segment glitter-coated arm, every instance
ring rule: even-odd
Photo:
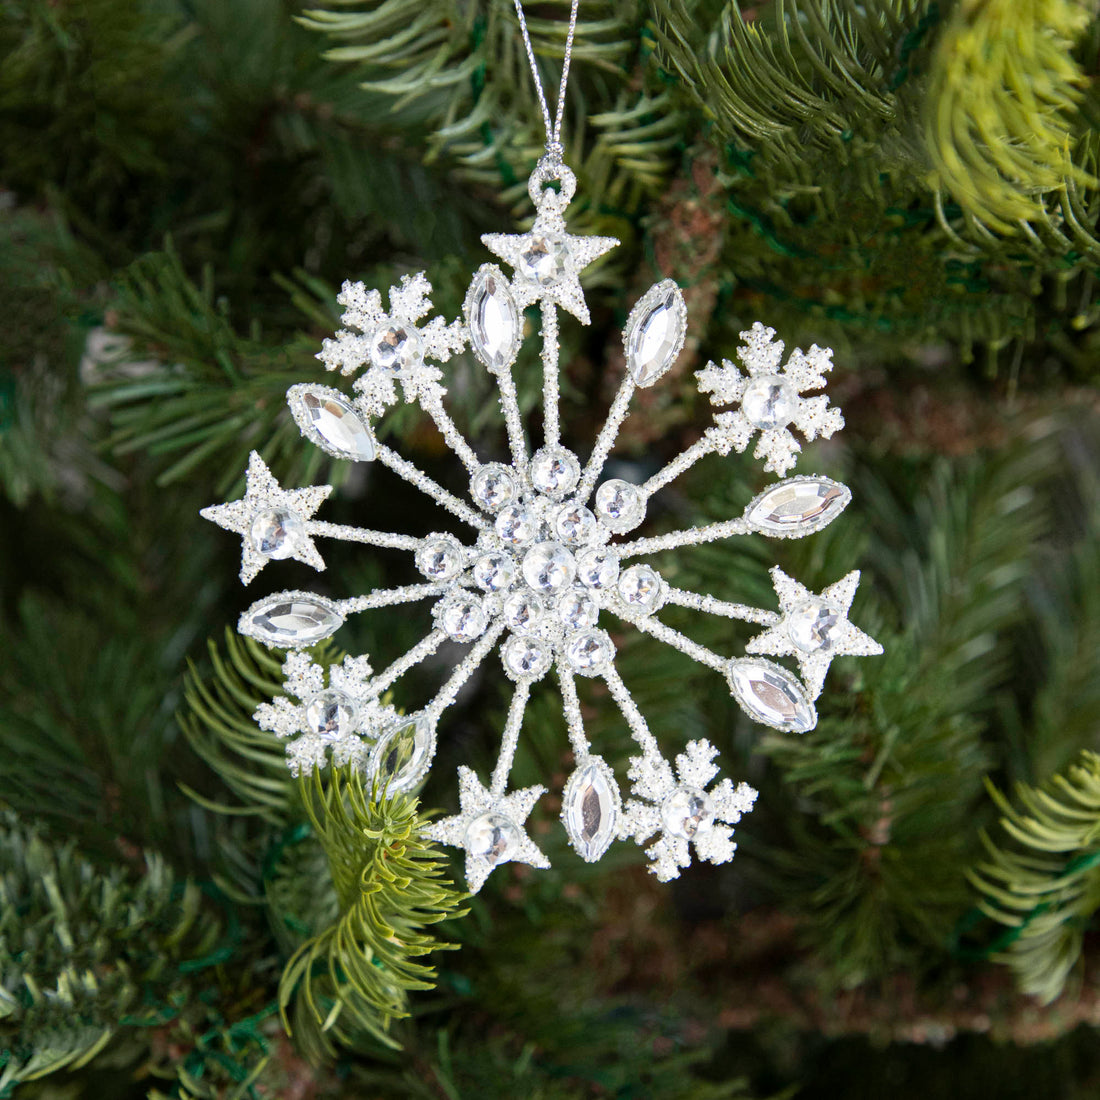
[[[638,629],[675,648],[697,662],[724,673],[729,660],[691,640],[678,631],[660,622],[652,617],[639,616],[625,619]]]
[[[354,542],[382,548],[398,549],[416,551],[422,546],[425,540],[411,536],[369,530],[348,525],[333,524],[321,521],[307,521],[305,525],[306,532],[310,537],[317,536],[326,537],[348,542]]]
[[[521,480],[527,482],[528,451],[518,401],[518,397],[510,367],[506,366],[492,372],[498,383],[499,400],[504,417],[514,466]]]
[[[609,664],[601,674],[626,721],[633,737],[646,756],[660,757],[659,745],[650,731],[646,722],[621,678],[614,664]]]
[[[738,535],[748,534],[751,530],[749,525],[742,517],[701,527],[672,532],[664,535],[634,540],[619,544],[614,547],[620,558],[625,558],[651,554],[670,549],[706,543]]]
[[[580,703],[574,678],[571,672],[559,660],[557,670],[561,690],[564,715],[566,720],[569,739],[576,759],[580,760],[589,754],[590,744],[584,732]]]
[[[583,473],[576,495],[577,501],[585,501],[590,497],[628,412],[629,404],[636,386],[633,378],[628,372],[624,377],[609,411],[607,419],[597,438],[593,451]]]
[[[683,590],[670,586],[665,593],[665,602],[716,615],[770,626],[779,622],[780,616],[774,612],[741,604],[719,600],[711,596]]]
[[[479,530],[488,530],[488,525],[485,520],[464,503],[439,485],[414,465],[383,444],[378,444],[376,458],[400,476],[430,496],[444,508],[463,521]]]
[[[558,321],[556,307],[552,301],[544,299],[541,304],[542,324],[543,401],[544,405],[544,445],[550,447],[558,445],[560,441],[559,396],[559,352]]]
[[[530,680],[525,680],[518,683],[512,697],[502,738],[501,748],[497,763],[492,774],[490,791],[493,798],[501,798],[505,793],[518,742],[519,734],[530,691]]]
[[[392,589],[381,589],[364,596],[350,598],[336,602],[335,606],[341,614],[346,615],[353,613],[412,602],[440,594],[448,590],[448,583],[436,582],[405,586]]]
[[[702,458],[716,450],[715,445],[710,435],[706,433],[698,440],[645,482],[641,487],[647,496],[651,496],[681,475]]]
[[[463,686],[492,649],[505,629],[505,623],[497,621],[477,641],[455,669],[425,710],[425,714],[434,722],[438,720],[443,711],[452,704]]]
[[[370,681],[369,689],[372,695],[379,696],[410,670],[423,660],[435,653],[447,636],[444,631],[436,629],[430,633],[413,647]]]
[[[447,444],[471,474],[480,469],[481,463],[444,408],[438,391],[433,391],[431,396],[421,397],[420,405],[432,418]]]

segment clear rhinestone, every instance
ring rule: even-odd
[[[523,576],[529,586],[537,591],[549,593],[558,592],[572,583],[576,572],[576,565],[572,554],[560,543],[549,541],[537,543],[524,556],[522,566]]]
[[[584,675],[598,675],[611,661],[614,656],[614,648],[606,632],[599,630],[590,630],[574,636],[567,647],[565,655],[567,663],[574,671]]]
[[[495,522],[495,529],[500,538],[507,543],[519,546],[527,543],[534,539],[538,531],[538,522],[528,509],[518,504],[506,506],[499,514]]]
[[[473,284],[467,302],[467,320],[473,348],[479,359],[492,370],[499,370],[509,365],[514,359],[519,341],[520,317],[506,279],[494,266],[486,265],[480,271]]]
[[[482,466],[471,478],[471,494],[476,503],[486,511],[497,512],[517,499],[518,493],[518,482],[512,469],[501,463],[490,463]]]
[[[615,837],[620,814],[620,795],[611,770],[600,757],[590,757],[573,772],[566,784],[563,793],[563,806],[561,816],[572,845],[579,855],[589,863],[599,860]]]
[[[762,375],[751,378],[745,387],[741,401],[741,407],[745,416],[754,427],[765,430],[785,427],[791,420],[796,410],[797,395],[789,383],[777,375]]]
[[[344,622],[343,617],[331,601],[306,593],[278,593],[257,602],[240,617],[238,631],[267,645],[287,649],[294,649],[311,646],[333,634]]]
[[[686,329],[686,309],[681,292],[672,280],[666,280],[649,290],[633,309],[624,334],[628,368],[635,383],[641,387],[651,386],[669,369],[683,345]]]
[[[326,387],[299,385],[288,390],[288,405],[303,435],[329,453],[337,457],[357,461],[372,461],[376,452],[374,439],[368,425],[343,395]]]
[[[731,661],[727,667],[727,675],[734,697],[746,712],[755,720],[783,731],[803,733],[815,728],[817,718],[815,710],[801,682],[789,671],[776,663],[759,658],[742,658]]]
[[[254,518],[250,531],[251,542],[255,550],[269,558],[281,560],[291,557],[298,549],[305,535],[305,525],[296,512],[283,508],[264,510]]]
[[[317,694],[306,704],[305,711],[306,724],[310,731],[327,741],[335,741],[354,731],[358,716],[358,708],[354,701],[342,691],[331,689]]]
[[[399,719],[386,730],[375,744],[368,762],[369,773],[391,792],[407,790],[421,780],[427,772],[435,747],[435,729],[424,714]]]
[[[544,447],[535,453],[530,464],[530,474],[534,487],[555,499],[562,498],[575,488],[580,476],[580,468],[578,460],[571,452],[561,447]]]
[[[588,543],[596,534],[598,522],[593,512],[583,504],[568,503],[559,510],[554,521],[555,532],[564,543],[574,546]]]
[[[465,564],[465,553],[461,545],[454,539],[449,536],[437,536],[429,538],[418,550],[415,557],[416,566],[425,577],[432,580],[448,580],[460,574]]]
[[[512,631],[518,634],[529,633],[535,629],[544,612],[543,603],[537,595],[528,591],[518,591],[513,593],[503,602],[502,615],[505,622]]]
[[[645,497],[639,487],[621,479],[612,479],[603,483],[596,492],[595,504],[598,517],[614,532],[626,532],[637,526],[645,516]]]
[[[752,528],[767,535],[783,537],[797,537],[814,532],[827,526],[849,503],[851,495],[846,486],[825,477],[794,477],[778,483],[754,499],[745,510],[745,519]]]
[[[501,648],[501,657],[507,674],[514,679],[537,679],[544,675],[549,669],[552,662],[552,652],[546,644],[536,638],[518,635],[512,635]]]
[[[488,617],[480,600],[473,598],[464,592],[460,592],[447,597],[440,608],[438,620],[441,627],[454,641],[469,642],[480,636],[485,630],[488,624]]]
[[[581,551],[576,558],[578,579],[586,586],[598,590],[610,588],[615,584],[619,575],[620,565],[618,558],[614,553],[605,549],[592,548]]]
[[[562,623],[571,631],[591,629],[597,624],[599,609],[595,601],[583,590],[571,589],[560,598],[556,606],[558,616]]]
[[[632,610],[640,611],[645,614],[651,614],[659,608],[662,602],[661,579],[658,573],[647,565],[635,565],[623,571],[619,578],[617,586],[620,597]]]
[[[375,367],[397,373],[414,365],[422,359],[421,343],[415,328],[400,322],[388,321],[383,323],[375,333],[371,341],[370,354],[371,362]]]
[[[510,555],[498,552],[490,552],[478,558],[473,567],[473,576],[478,586],[488,592],[497,592],[509,588],[515,579],[516,569],[515,561]]]
[[[790,638],[797,648],[806,653],[831,651],[838,641],[843,615],[838,609],[818,600],[809,600],[792,610],[787,620],[787,631]]]
[[[708,831],[713,827],[715,815],[714,803],[711,797],[701,789],[691,786],[681,786],[665,798],[661,805],[660,810],[664,832],[688,840],[692,839],[700,833]]]
[[[518,269],[527,280],[542,286],[551,286],[559,282],[565,274],[567,251],[564,241],[553,234],[541,233],[532,233],[518,257]]]
[[[465,831],[464,846],[469,854],[483,859],[492,867],[511,860],[517,854],[520,843],[520,831],[508,817],[491,811],[472,820]]]

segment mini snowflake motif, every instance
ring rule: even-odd
[[[824,385],[830,351],[794,352],[780,372],[783,344],[759,324],[743,334],[747,380],[728,362],[697,375],[716,406],[740,402],[691,446],[641,484],[601,476],[636,389],[655,385],[672,367],[685,342],[687,317],[683,294],[670,279],[655,284],[634,306],[623,334],[627,370],[590,455],[584,463],[560,439],[558,309],[588,322],[578,273],[617,241],[566,234],[564,211],[575,190],[575,176],[557,159],[542,160],[528,186],[538,214],[528,234],[486,236],[488,247],[515,270],[511,281],[493,264],[482,265],[470,284],[461,321],[419,323],[430,311],[430,284],[419,274],[390,291],[387,313],[377,292],[349,282],[340,295],[349,328],[326,343],[320,357],[329,370],[354,378],[355,397],[319,384],[299,384],[288,390],[288,405],[304,437],[339,459],[380,462],[434,499],[470,536],[441,531],[420,537],[324,523],[311,517],[329,489],[281,490],[272,478],[250,477],[245,499],[202,514],[243,536],[245,564],[287,555],[321,568],[306,540],[323,536],[409,552],[419,577],[413,583],[338,600],[302,590],[278,593],[255,602],[240,619],[240,632],[273,647],[301,651],[334,634],[350,614],[431,600],[432,629],[381,673],[335,671],[326,689],[319,668],[294,651],[287,659],[289,698],[261,707],[256,719],[282,737],[297,736],[288,753],[297,771],[321,766],[331,745],[335,763],[355,763],[383,788],[411,790],[424,778],[435,751],[437,725],[466,682],[494,650],[513,688],[499,755],[488,787],[469,768],[460,768],[460,813],[426,827],[426,836],[465,850],[468,887],[476,892],[496,866],[511,861],[548,865],[523,826],[544,787],[507,790],[530,691],[551,674],[557,682],[576,766],[563,791],[561,819],[574,850],[586,861],[598,860],[617,837],[648,843],[653,873],[667,880],[689,865],[691,845],[700,858],[720,864],[733,856],[732,826],[752,807],[755,791],[724,779],[708,793],[716,749],[704,741],[691,742],[672,770],[617,669],[610,624],[627,624],[725,675],[734,698],[753,720],[784,732],[803,733],[816,725],[815,699],[832,655],[875,652],[878,646],[846,621],[857,573],[814,595],[778,573],[779,613],[677,588],[646,560],[663,551],[753,533],[776,538],[801,538],[831,523],[851,500],[847,488],[822,475],[790,477],[770,485],[737,517],[701,527],[636,538],[651,497],[705,456],[744,450],[753,431],[762,431],[756,453],[770,470],[786,473],[800,449],[787,424],[809,437],[833,433],[843,422],[824,396],[798,396]],[[444,410],[442,373],[424,360],[443,362],[467,345],[496,382],[511,462],[482,461]],[[446,489],[375,438],[374,421],[398,400],[397,382],[404,398],[431,417],[468,476],[468,500]],[[588,678],[603,682],[638,749],[628,769],[635,797],[624,806],[616,777],[585,735],[578,687]],[[527,304],[538,306],[542,318],[543,440],[532,453],[522,420],[513,376]],[[740,658],[717,654],[660,620],[667,605],[764,627]],[[430,701],[402,716],[377,701],[446,642],[467,648]],[[757,654],[795,657],[808,685],[786,667]],[[278,525],[256,520],[278,510]],[[331,721],[343,732],[326,741]]]

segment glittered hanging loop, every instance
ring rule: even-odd
[[[541,157],[529,180],[528,190],[533,203],[540,214],[552,209],[562,213],[572,200],[576,191],[576,176],[561,160],[560,154],[553,151]],[[557,189],[548,185],[558,183]]]

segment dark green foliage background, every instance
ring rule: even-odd
[[[280,973],[297,948],[332,924],[358,874],[385,862],[377,845],[335,861],[308,817],[320,803],[294,785],[247,715],[279,679],[275,664],[224,633],[257,593],[318,583],[341,595],[409,575],[400,556],[332,549],[322,581],[275,562],[246,595],[236,580],[237,541],[197,518],[202,505],[237,496],[249,449],[259,447],[283,484],[336,483],[325,518],[422,534],[441,520],[385,471],[350,469],[302,443],[282,401],[288,384],[322,376],[314,352],[339,323],[335,293],[345,277],[385,290],[400,274],[427,269],[440,313],[456,317],[471,273],[487,256],[478,238],[529,216],[523,184],[542,139],[511,5],[498,0],[335,3],[312,13],[276,0],[0,0],[0,1072],[0,1098],[261,1097],[631,1098],[1096,1096],[1100,1083],[1091,916],[1100,900],[1095,868],[1080,873],[1050,956],[1074,944],[1065,991],[1045,1007],[1018,991],[1013,951],[966,873],[986,857],[981,830],[1008,844],[984,783],[1042,785],[1100,742],[1100,561],[1097,261],[1097,8],[1092,2],[774,0],[738,10],[709,0],[585,0],[566,118],[567,159],[580,178],[574,225],[624,241],[586,284],[593,326],[564,325],[564,440],[585,456],[621,367],[620,331],[632,300],[666,273],[685,286],[693,326],[683,365],[630,421],[617,457],[644,473],[693,440],[708,418],[689,371],[735,350],[739,330],[760,318],[789,343],[836,348],[831,395],[849,420],[841,437],[809,447],[801,467],[845,480],[855,500],[838,524],[806,542],[717,544],[665,557],[659,567],[676,585],[767,605],[772,560],[817,590],[853,567],[865,570],[853,618],[888,647],[885,657],[834,664],[814,732],[798,740],[749,725],[718,678],[644,638],[621,638],[621,673],[666,746],[709,736],[729,772],[761,789],[734,862],[659,888],[626,844],[591,868],[568,850],[549,795],[531,820],[554,871],[495,873],[466,916],[423,931],[460,946],[433,957],[438,983],[407,998],[380,978],[348,1024],[325,1036],[286,989],[297,1047],[279,1027]],[[503,679],[490,673],[455,711],[422,805],[452,807],[456,763],[490,766],[507,701]],[[651,531],[736,515],[767,480],[749,456],[705,462],[653,508]],[[377,912],[353,925],[366,942],[385,914],[414,941],[421,924],[462,907],[414,839],[403,867],[421,892],[403,908],[400,882],[387,879]],[[447,367],[454,416],[481,453],[500,456],[504,440],[485,373],[463,358]],[[536,691],[517,764],[517,783],[568,775],[563,724],[548,686]],[[372,615],[336,640],[381,665],[414,642],[424,621]],[[401,410],[379,430],[442,481],[462,490],[434,435]],[[529,11],[547,82],[556,85],[566,5],[550,1]],[[593,736],[621,775],[631,747],[605,701],[593,697]],[[667,618],[719,652],[735,650],[729,623]],[[408,834],[414,811],[400,803],[374,821],[385,838]],[[532,340],[516,368],[525,406],[538,400]]]

